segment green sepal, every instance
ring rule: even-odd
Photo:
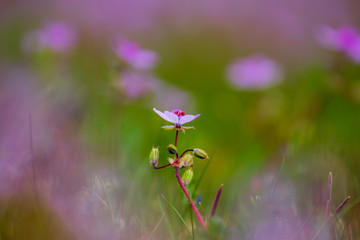
[[[173,125],[165,125],[167,126],[162,126],[163,129],[168,130],[173,130],[177,128]]]

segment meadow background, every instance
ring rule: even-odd
[[[0,1],[0,239],[279,239],[360,239],[360,180],[360,3],[355,0],[274,0],[177,1],[154,0],[101,0],[8,1]],[[192,222],[188,203],[176,180],[174,169],[153,170],[149,163],[149,154],[152,147],[160,146],[160,164],[166,164],[168,155],[166,146],[174,141],[174,132],[161,129],[167,123],[153,112],[153,106],[162,111],[179,108],[189,114],[202,114],[190,124],[197,128],[179,135],[179,148],[183,150],[193,147],[205,149],[210,156],[210,160],[196,159],[194,165],[194,179],[189,188],[208,217],[218,186],[225,184],[215,217],[212,222],[207,218],[210,228],[209,236],[203,233],[195,217]],[[326,208],[329,198],[329,172],[333,172],[330,209]],[[336,215],[336,209],[347,196],[352,196],[343,209]],[[189,232],[171,205],[181,214]]]

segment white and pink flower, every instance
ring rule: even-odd
[[[175,128],[179,130],[189,129],[193,129],[193,127],[187,127],[181,126],[184,124],[190,122],[194,120],[201,115],[199,114],[194,115],[184,114],[186,113],[179,109],[175,109],[170,112],[168,111],[161,112],[155,108],[152,109],[159,115],[159,116],[165,120],[174,124],[174,126],[165,126],[162,128],[171,129]]]

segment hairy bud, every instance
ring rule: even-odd
[[[193,150],[193,154],[197,157],[201,159],[206,159],[204,158],[208,159],[209,157],[207,153],[203,150],[201,149],[196,148]]]
[[[150,161],[150,165],[154,167],[156,167],[158,163],[159,157],[159,151],[157,146],[157,148],[153,147],[150,153],[149,159]]]
[[[193,178],[193,172],[192,168],[190,168],[186,170],[183,175],[181,181],[182,179],[183,184],[187,187],[191,182]]]
[[[172,144],[168,145],[168,150],[170,154],[175,154],[177,152],[177,148]]]
[[[192,166],[193,164],[193,155],[189,154],[187,154],[181,158],[180,161],[179,168],[187,168]]]
[[[175,160],[172,158],[168,158],[169,163],[172,164],[173,164]]]

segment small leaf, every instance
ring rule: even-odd
[[[350,196],[349,196],[337,207],[339,208],[337,208],[335,213],[338,214],[345,205],[346,205],[350,198]]]

